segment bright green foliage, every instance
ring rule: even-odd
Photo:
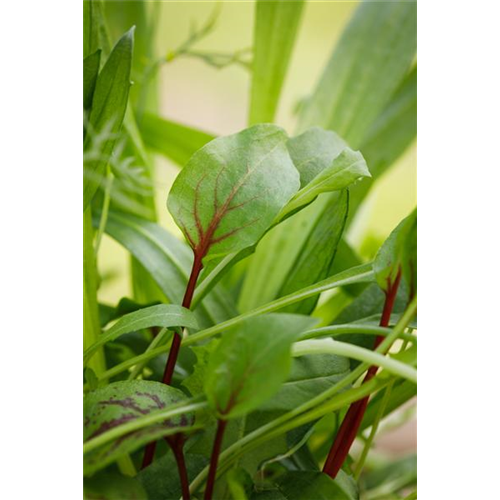
[[[209,402],[219,418],[227,419],[241,416],[256,408],[272,396],[279,388],[289,373],[291,361],[290,347],[303,331],[316,322],[310,318],[292,315],[266,315],[247,320],[224,334],[218,346],[209,359],[205,382],[205,391]]]
[[[168,208],[195,252],[206,261],[241,250],[256,243],[270,226],[276,216],[299,188],[299,177],[286,148],[287,135],[282,129],[273,125],[256,125],[237,134],[215,139],[194,154],[186,166],[178,175],[168,196]]]
[[[87,111],[91,108],[93,96],[98,75],[100,64],[101,51],[98,50],[84,59],[83,64],[83,109]]]

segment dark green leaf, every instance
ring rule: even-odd
[[[87,362],[98,348],[106,343],[114,340],[124,334],[135,331],[155,326],[164,327],[185,327],[193,329],[198,329],[198,325],[193,313],[189,310],[177,305],[165,304],[161,304],[139,310],[125,315],[110,328],[101,334],[99,340],[87,349],[84,353],[84,358]]]
[[[171,121],[149,113],[146,113],[141,119],[140,128],[143,139],[147,146],[157,152],[162,154],[179,165],[184,166],[196,151],[215,138],[214,135]]]
[[[130,75],[133,47],[133,39],[134,27],[117,42],[98,77],[94,92],[92,108],[89,118],[88,129],[84,146],[86,150],[97,148],[91,158],[85,161],[84,194],[84,210],[90,203],[102,180],[103,173],[113,150],[116,139],[116,135],[120,129],[126,111],[130,82]],[[99,137],[105,133],[106,138]]]
[[[182,392],[159,382],[145,381],[114,382],[103,388],[87,394],[84,401],[84,441],[89,441],[119,426],[156,411],[187,399]],[[195,418],[189,414],[178,416],[136,431],[129,433],[115,441],[103,445],[84,455],[84,468],[87,475],[99,470],[123,455],[131,452],[149,442],[169,433],[171,428],[189,426],[193,424]]]
[[[144,267],[151,275],[171,303],[181,304],[192,264],[192,253],[187,246],[157,224],[128,214],[110,211],[105,231],[126,248]],[[236,309],[227,293],[220,286],[215,288],[202,302],[195,311],[200,327],[204,327],[228,319],[236,314]]]
[[[168,208],[189,242],[198,258],[204,262],[239,251],[256,243],[270,226],[277,215],[299,188],[299,176],[288,154],[286,147],[287,135],[282,129],[273,125],[264,124],[255,126],[233,135],[215,139],[194,154],[186,166],[177,177],[168,196]]]
[[[304,330],[311,326],[316,321],[306,316],[274,314],[252,318],[227,331],[209,359],[205,381],[205,392],[211,406],[220,418],[226,419],[239,417],[255,409],[276,393],[288,375],[291,363],[290,347]]]
[[[100,62],[101,51],[99,50],[84,59],[83,64],[83,108],[86,112],[91,108],[93,96],[98,75]]]
[[[146,492],[140,483],[134,478],[107,473],[109,474],[101,474],[95,477],[84,479],[84,500],[148,500]]]
[[[254,48],[254,55],[252,67],[252,81],[250,103],[249,124],[255,124],[261,122],[273,122],[280,95],[299,25],[304,4],[303,0],[296,0],[292,2],[280,1],[258,0],[255,7]]]
[[[329,201],[310,234],[284,282],[277,296],[282,297],[321,280],[327,277],[332,263],[335,257],[337,247],[343,232],[348,212],[348,193],[345,189]],[[317,302],[318,296],[301,302],[287,308],[282,312],[291,312],[303,314],[311,313]]]

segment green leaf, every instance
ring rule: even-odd
[[[141,119],[140,126],[141,133],[146,146],[170,159],[179,165],[184,166],[196,151],[215,138],[213,134],[198,130],[160,117],[146,112]]]
[[[164,327],[185,327],[194,329],[198,329],[198,325],[193,313],[189,310],[177,305],[161,304],[141,309],[125,315],[110,328],[101,334],[98,341],[88,348],[84,353],[84,360],[88,361],[98,348],[106,343],[114,340],[124,334],[135,331],[155,326]]]
[[[134,478],[108,473],[106,474],[101,474],[95,477],[89,478],[85,478],[84,483],[84,500],[148,500],[146,492],[140,483]]]
[[[303,110],[300,121],[300,130],[316,125],[336,131],[354,148],[359,147],[367,131],[389,100],[405,76],[414,58],[416,50],[416,1],[404,2],[362,2],[337,45],[312,96]]]
[[[265,492],[252,496],[252,500],[303,500],[307,499],[322,500],[353,500],[355,499],[345,487],[322,472],[310,471],[292,471],[280,476],[276,482],[277,490]]]
[[[316,321],[301,315],[267,315],[250,319],[227,331],[210,357],[208,364],[205,382],[205,390],[209,403],[219,418],[228,419],[239,417],[257,408],[275,393],[288,376],[291,363],[290,347],[304,330],[311,326]]]
[[[407,217],[401,221],[398,225],[391,233],[378,252],[374,260],[373,267],[377,283],[386,292],[391,288],[396,280],[398,273],[402,272],[404,267],[406,276],[411,283],[415,278],[414,270],[416,274],[416,224],[417,214],[415,210]]]
[[[348,191],[344,190],[331,199],[326,206],[310,234],[286,278],[277,296],[282,297],[321,280],[327,277],[345,226],[348,212]],[[303,314],[310,314],[314,308],[319,297],[315,297],[286,308],[283,312],[291,312]]]
[[[257,0],[255,8],[254,46],[253,52],[252,79],[250,101],[249,124],[255,124],[261,122],[273,122],[281,91],[288,67],[300,21],[304,4],[303,0],[297,0],[292,2],[280,1]]]
[[[84,0],[83,5],[83,54],[84,58],[95,52],[99,49],[103,50],[105,54],[109,53],[109,43],[104,24],[103,13],[103,5],[101,0]]]
[[[117,42],[98,77],[95,88],[84,149],[95,147],[95,142],[99,143],[99,154],[85,162],[84,191],[84,210],[89,204],[100,185],[104,171],[113,150],[117,134],[121,127],[127,105],[130,83],[130,75],[133,47],[134,27]],[[98,135],[104,133],[108,136],[100,145],[101,139],[97,141]]]
[[[180,304],[182,300],[192,265],[192,253],[187,246],[157,224],[128,214],[123,214],[116,211],[110,211],[106,228],[106,232],[126,248],[144,267],[151,275],[170,302]],[[195,313],[201,328],[206,326],[223,321],[237,314],[236,308],[226,291],[219,286],[211,291],[198,306]]]
[[[288,146],[292,160],[300,174],[301,182],[301,189],[284,208],[278,217],[280,220],[311,202],[321,193],[342,190],[364,177],[370,177],[370,173],[363,157],[360,152],[355,152],[346,146],[344,141],[334,133],[315,127],[294,138],[290,139]]]
[[[275,217],[299,188],[299,176],[288,154],[286,147],[287,135],[282,129],[273,125],[264,124],[255,126],[233,135],[215,139],[194,154],[186,166],[177,177],[168,196],[168,207],[174,219],[183,232],[199,260],[207,261],[225,256],[251,246],[259,240],[272,223]]]
[[[294,409],[332,386],[342,378],[349,373],[350,367],[349,361],[346,357],[327,355],[309,355],[293,359],[291,372],[288,378],[277,393],[272,398],[262,405],[260,409],[263,411],[279,410],[280,411],[289,411]]]
[[[83,62],[83,107],[85,111],[88,111],[91,107],[94,92],[99,70],[101,51],[97,49],[97,51],[85,58]]]
[[[145,381],[114,382],[103,388],[87,394],[84,401],[84,442],[89,441],[111,430],[136,419],[187,399],[182,392],[159,382]],[[111,463],[121,456],[137,449],[147,443],[170,433],[173,428],[193,425],[194,417],[190,414],[183,414],[127,434],[119,439],[100,446],[84,455],[84,466],[85,474],[89,475]]]

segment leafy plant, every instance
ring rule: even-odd
[[[396,499],[412,493],[416,478],[414,460],[405,461],[399,482],[397,468],[378,467],[368,460],[380,422],[416,394],[416,307],[417,301],[416,210],[402,220],[380,247],[372,262],[363,262],[349,244],[345,233],[372,184],[394,163],[415,137],[415,6],[414,2],[361,3],[339,41],[314,92],[301,106],[297,133],[293,134],[273,123],[305,7],[304,2],[256,1],[253,50],[225,54],[202,52],[194,46],[217,27],[218,8],[200,29],[193,28],[187,40],[156,58],[153,33],[158,12],[155,4],[125,2],[111,5],[95,0],[84,0],[84,493],[87,498],[140,498],[295,499],[354,500],[386,492]],[[160,65],[173,64],[181,57],[194,57],[217,69],[236,63],[251,71],[249,127],[222,137],[159,117],[154,87]],[[130,253],[133,296],[114,307],[98,303],[100,242],[104,231]],[[167,206],[185,241],[179,240],[156,221],[153,150],[181,166],[168,195]],[[364,443],[361,453],[353,453],[352,445],[358,436]],[[121,34],[116,43],[110,43],[112,32]]]

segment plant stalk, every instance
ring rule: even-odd
[[[181,334],[175,332],[173,338],[162,381],[165,385],[171,385],[171,382],[173,375],[182,340]],[[182,306],[188,309],[190,308],[194,292],[199,275],[203,267],[202,260],[202,256],[197,256],[195,252],[193,264],[191,272],[183,299]],[[156,441],[149,443],[146,447],[141,468],[142,470],[151,464],[154,458],[156,447]],[[173,454],[176,458],[179,468],[180,466],[176,454],[176,453],[172,447]],[[182,455],[182,460],[184,461],[182,447],[179,454]]]
[[[334,479],[337,475],[344,462],[355,439],[360,426],[368,404],[369,396],[364,398],[351,404],[343,420],[340,428],[335,438],[322,471]],[[388,327],[399,285],[401,278],[401,271],[400,269],[394,281],[390,285],[386,292],[386,296],[380,324],[381,327]],[[378,369],[378,366],[371,366],[368,370],[362,383],[366,383],[374,377]],[[374,350],[378,347],[383,340],[384,336],[377,336],[375,343]]]
[[[179,433],[179,434],[165,438],[167,442],[170,446],[174,455],[177,464],[183,500],[190,500],[189,482],[185,460],[183,450],[185,440],[183,435]]]
[[[211,500],[212,498],[215,482],[218,462],[227,421],[221,419],[218,420],[218,424],[212,452],[210,461],[210,465],[207,480],[205,492],[204,496],[204,500]]]

